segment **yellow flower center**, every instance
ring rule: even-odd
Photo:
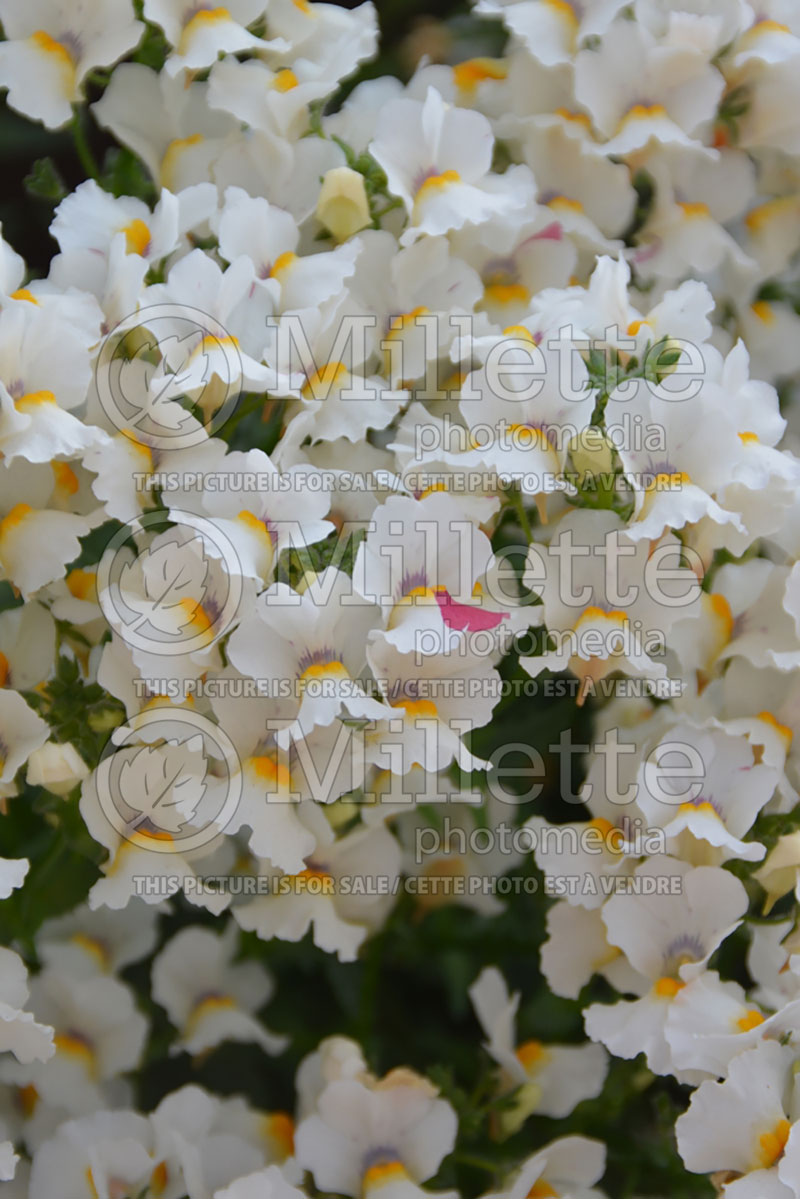
[[[661,977],[656,982],[653,989],[655,994],[661,998],[674,998],[685,985],[684,981],[670,977]]]
[[[741,1017],[737,1021],[737,1027],[740,1032],[747,1032],[759,1026],[763,1023],[765,1018],[761,1013],[754,1009],[750,1009]]]
[[[515,1051],[516,1058],[528,1073],[533,1072],[542,1066],[548,1055],[545,1047],[539,1040],[528,1040],[519,1045]]]
[[[790,1121],[785,1118],[777,1122],[773,1129],[760,1135],[759,1140],[758,1161],[762,1167],[768,1169],[772,1167],[783,1154],[791,1129]]]
[[[128,253],[135,253],[143,256],[149,248],[151,237],[150,231],[146,223],[142,220],[137,218],[132,221],[121,230],[126,235],[126,248]]]

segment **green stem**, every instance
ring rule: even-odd
[[[517,488],[514,493],[514,499],[513,504],[521,526],[529,545],[533,540],[533,531],[526,511],[525,510],[523,498],[521,491]]]
[[[471,1166],[493,1174],[497,1173],[498,1167],[498,1163],[489,1161],[490,1160],[477,1156],[457,1152],[452,1155],[453,1160],[461,1164]]]
[[[73,120],[71,127],[75,146],[80,162],[88,176],[94,180],[99,182],[99,169],[93,155],[87,139],[82,119],[82,107],[75,104]]]

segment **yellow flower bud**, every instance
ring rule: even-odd
[[[646,363],[650,373],[662,378],[672,374],[683,355],[683,346],[682,341],[668,338],[651,346],[646,358]]]
[[[337,167],[328,171],[324,177],[316,211],[317,218],[333,235],[338,242],[342,242],[371,224],[370,210],[363,176],[349,167]]]
[[[498,1124],[501,1137],[505,1138],[514,1134],[521,1128],[527,1118],[537,1109],[542,1098],[542,1091],[540,1086],[532,1082],[528,1082],[519,1087],[511,1104],[498,1112]]]
[[[768,894],[763,911],[767,914],[778,899],[797,886],[800,875],[800,831],[781,836],[763,864],[753,875]]]
[[[355,802],[346,798],[341,798],[333,803],[322,806],[322,810],[334,830],[344,827],[358,814],[359,808]]]
[[[578,473],[580,482],[583,483],[587,476],[596,476],[613,472],[613,446],[603,431],[596,427],[589,426],[576,435],[570,443],[569,450],[573,466]]]
[[[319,577],[317,573],[311,570],[305,570],[294,585],[294,589],[300,594],[304,594],[308,587],[313,585],[317,582]]]
[[[90,773],[85,763],[71,743],[61,744],[49,741],[33,752],[28,759],[27,779],[30,784],[41,786],[58,796],[65,796]]]

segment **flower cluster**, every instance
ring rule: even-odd
[[[607,1146],[568,1121],[611,1093],[614,1078],[682,1097],[674,1135],[686,1174],[707,1175],[729,1199],[800,1199],[800,564],[800,459],[793,454],[791,373],[800,367],[800,19],[789,0],[681,0],[477,0],[475,15],[508,31],[503,56],[420,64],[407,84],[386,75],[340,86],[377,52],[377,13],[300,0],[229,0],[226,7],[172,0],[1,0],[0,83],[12,108],[52,130],[72,123],[89,177],[57,202],[49,230],[58,250],[42,278],[6,243],[0,252],[0,847],[0,877],[1,1179],[37,1199],[303,1199],[307,1195],[601,1199]],[[344,994],[376,941],[406,937],[446,906],[488,924],[535,893],[544,936],[458,975],[482,1031],[485,1074],[471,1099],[445,1073],[370,1056],[371,1014],[323,1038],[265,1018],[264,1007],[304,982],[280,970],[290,942],[316,947]],[[200,1072],[215,1049],[239,1043],[292,1066],[294,1102],[277,1111],[170,1072],[179,1058]],[[460,1184],[471,1136],[490,1142],[489,1191]],[[551,1006],[524,1006],[503,975],[536,982]],[[116,144],[100,168],[85,137],[88,119]],[[578,1032],[548,1014],[572,1003],[583,1019]],[[613,1071],[638,1057],[638,1083]]]

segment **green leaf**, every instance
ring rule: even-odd
[[[30,174],[26,176],[23,182],[26,191],[37,198],[46,200],[54,205],[58,203],[66,196],[68,189],[51,157],[45,157],[35,161]]]

